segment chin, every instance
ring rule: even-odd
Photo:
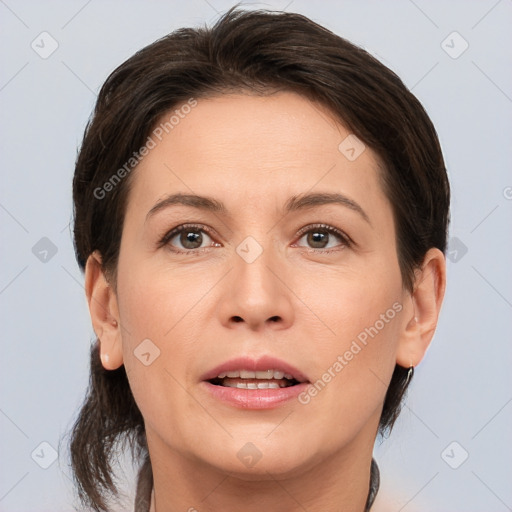
[[[209,459],[208,463],[214,465],[221,471],[242,480],[251,481],[293,477],[303,472],[315,463],[315,455],[319,452],[313,447],[308,447],[304,441],[290,436],[281,436],[271,440],[273,433],[269,437],[266,432],[258,437],[245,435],[235,436],[229,443],[225,443],[208,454],[210,459],[213,455],[213,461]]]

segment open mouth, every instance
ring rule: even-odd
[[[282,371],[269,369],[264,371],[254,371],[246,370],[222,372],[217,377],[207,380],[213,385],[238,388],[243,389],[274,389],[290,387],[299,384],[299,381],[295,379],[292,375]]]

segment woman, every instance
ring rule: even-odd
[[[449,210],[449,183],[436,131],[423,108],[396,75],[363,50],[298,14],[231,9],[211,28],[181,29],[141,50],[114,71],[103,86],[77,158],[73,188],[77,261],[85,273],[86,294],[97,339],[91,350],[91,385],[71,435],[71,461],[81,502],[95,510],[108,510],[108,496],[117,492],[111,464],[117,441],[128,439],[139,468],[135,511],[339,510],[359,512],[371,510],[379,487],[379,470],[371,454],[377,434],[391,430],[415,368],[432,340],[445,290],[445,252]]]

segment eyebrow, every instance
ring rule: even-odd
[[[358,213],[367,223],[371,225],[369,217],[359,204],[344,195],[337,193],[309,193],[289,198],[285,205],[284,211],[287,213],[295,211],[311,209],[318,206],[333,204],[341,205],[350,209]],[[167,196],[155,204],[148,213],[146,217],[146,221],[160,211],[174,205],[182,205],[192,207],[201,210],[228,215],[227,209],[223,203],[211,197],[188,194],[178,193]]]

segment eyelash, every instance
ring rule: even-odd
[[[204,248],[187,250],[185,251],[176,249],[169,245],[170,240],[184,231],[189,230],[193,230],[204,231],[213,239],[213,233],[207,226],[198,224],[183,224],[173,229],[164,235],[158,243],[158,247],[168,246],[169,250],[177,254],[182,254],[193,255],[206,252],[213,247],[209,246]],[[353,245],[353,241],[343,232],[332,226],[321,224],[315,224],[304,227],[296,235],[300,238],[311,231],[320,230],[336,235],[342,242],[343,248],[319,249],[303,247],[308,252],[319,253],[326,254],[339,251],[346,247],[350,247]]]

